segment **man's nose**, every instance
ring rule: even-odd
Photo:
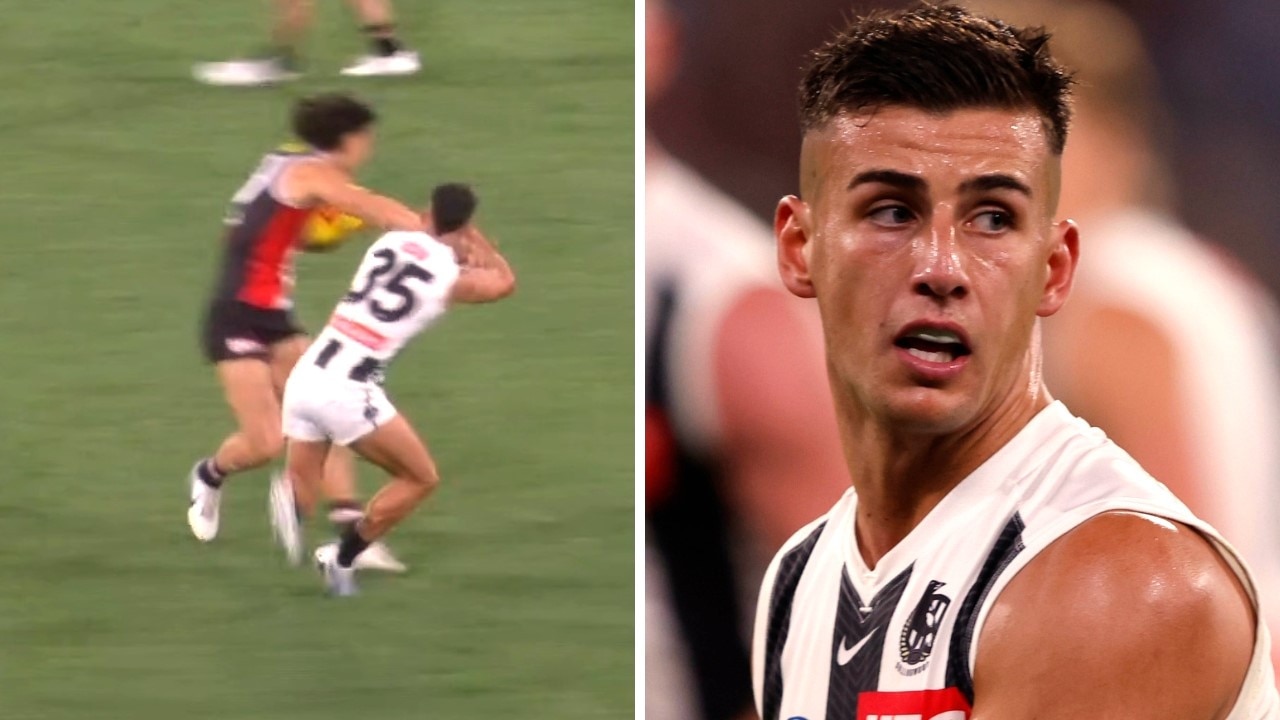
[[[916,256],[917,268],[912,280],[915,291],[920,294],[941,299],[950,298],[959,299],[968,294],[968,280],[951,212],[936,212],[927,235],[918,241]]]

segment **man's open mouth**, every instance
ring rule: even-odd
[[[971,354],[971,349],[959,332],[950,329],[925,326],[917,326],[905,331],[895,339],[894,344],[911,355],[926,362],[943,364],[950,363],[961,357]]]

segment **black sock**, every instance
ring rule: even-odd
[[[364,27],[364,31],[369,37],[372,49],[376,55],[384,57],[391,56],[403,50],[403,46],[395,37],[393,25],[386,24],[384,25],[369,25]]]
[[[343,534],[338,548],[337,561],[340,566],[345,568],[351,566],[357,556],[363,552],[371,543],[363,538],[358,531],[358,523],[352,523]]]
[[[197,467],[197,475],[203,483],[212,488],[217,489],[221,487],[226,475],[224,471],[217,467],[216,462],[212,456],[201,461]]]

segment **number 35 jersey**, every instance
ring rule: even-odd
[[[852,489],[823,517],[801,530],[779,552],[766,574],[757,610],[753,654],[754,690],[762,720],[966,720],[974,706],[973,667],[986,615],[1010,580],[1048,545],[1092,517],[1111,511],[1131,511],[1168,519],[1194,528],[1210,540],[1238,574],[1256,606],[1258,598],[1248,570],[1225,541],[1100,432],[1055,402],[1038,413],[1017,435],[949,493],[874,569],[867,568],[856,546],[854,527],[858,498]],[[1266,625],[1259,622],[1249,672],[1228,720],[1257,720],[1277,717],[1277,703]],[[1038,622],[1033,613],[1024,622]]]
[[[394,230],[383,235],[368,248],[349,289],[338,305],[308,354],[323,352],[332,339],[359,350],[359,355],[385,365],[415,336],[427,328],[446,311],[451,291],[460,274],[460,267],[453,249],[425,233]]]

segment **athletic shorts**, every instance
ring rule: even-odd
[[[244,358],[267,359],[270,346],[293,337],[305,334],[289,310],[259,308],[237,301],[216,301],[209,306],[202,329],[202,344],[206,359],[213,363]]]
[[[304,356],[287,380],[282,403],[282,430],[286,438],[306,442],[327,441],[337,445],[349,445],[394,418],[399,413],[376,381],[356,382],[342,374],[316,368],[308,356]]]

